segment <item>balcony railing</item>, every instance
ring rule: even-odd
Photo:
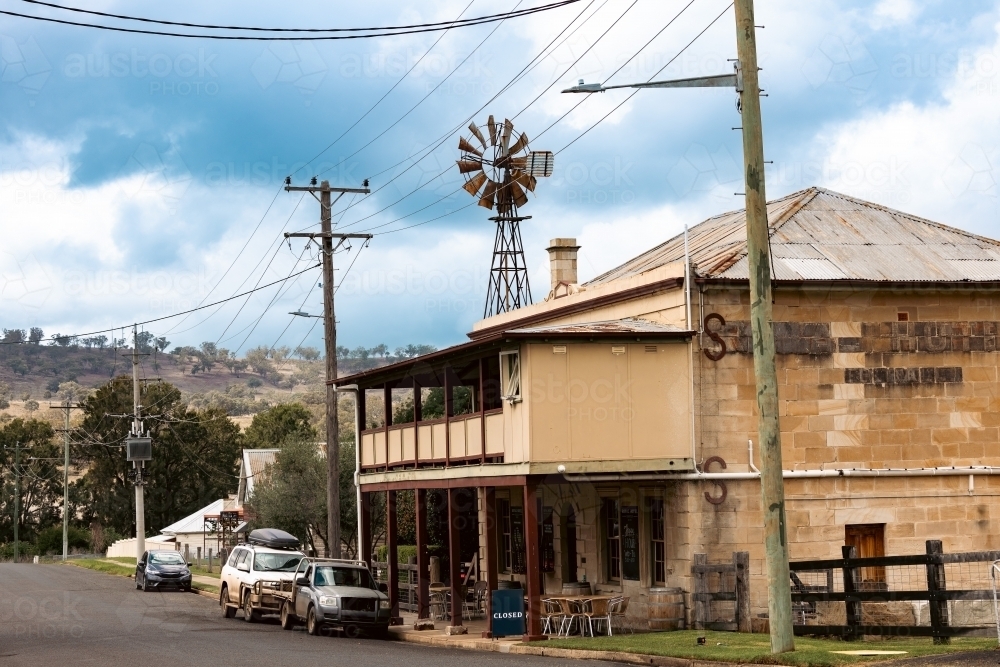
[[[474,463],[503,462],[505,455],[503,409],[497,409],[484,412],[441,419],[407,423],[365,430],[361,435],[361,466],[364,471],[409,467],[463,465]]]

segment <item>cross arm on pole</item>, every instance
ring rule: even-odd
[[[325,233],[320,232],[316,233],[285,233],[284,238],[296,238],[300,237],[309,238],[334,238],[343,240],[344,239],[364,239],[368,240],[373,238],[373,234],[364,234],[356,233],[352,234],[332,233]]]
[[[286,185],[284,187],[285,191],[290,192],[300,191],[313,193],[322,191],[342,193],[370,194],[370,188],[347,188],[327,186],[298,186]]]

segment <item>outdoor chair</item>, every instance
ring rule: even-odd
[[[611,636],[610,600],[606,598],[596,598],[594,599],[585,601],[587,604],[583,612],[586,617],[591,637],[595,636],[594,629],[595,621],[599,630],[602,622],[607,624],[606,632]]]
[[[582,635],[582,625],[586,618],[580,610],[580,606],[578,602],[563,598],[557,600],[560,606],[562,617],[558,634],[568,636],[572,630],[574,623],[577,623],[581,629]]]
[[[541,600],[542,608],[542,619],[543,623],[542,634],[551,634],[555,630],[558,634],[563,616],[562,608],[558,600],[548,599]]]
[[[438,592],[432,592],[429,597],[429,608],[431,616],[437,620],[441,620],[445,618],[447,614],[447,602],[444,593]]]
[[[630,598],[626,596],[613,598],[609,603],[608,609],[609,623],[609,635],[612,634],[612,627],[617,624],[618,630],[627,629],[630,634],[634,634],[634,630],[626,620],[626,616],[628,605]]]
[[[489,585],[487,581],[476,581],[473,588],[472,605],[473,613],[480,616],[484,616],[486,611],[486,600],[489,593]]]

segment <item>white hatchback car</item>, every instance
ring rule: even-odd
[[[220,604],[223,614],[227,618],[235,617],[237,609],[243,609],[245,620],[252,622],[257,621],[262,613],[277,613],[279,609],[254,608],[250,594],[258,582],[265,581],[274,582],[291,581],[299,562],[305,556],[301,551],[290,549],[279,549],[252,543],[236,546],[221,571],[220,580]]]

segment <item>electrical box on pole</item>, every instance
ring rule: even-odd
[[[131,462],[136,461],[148,461],[152,459],[151,437],[139,437],[133,436],[126,439],[127,460]]]

